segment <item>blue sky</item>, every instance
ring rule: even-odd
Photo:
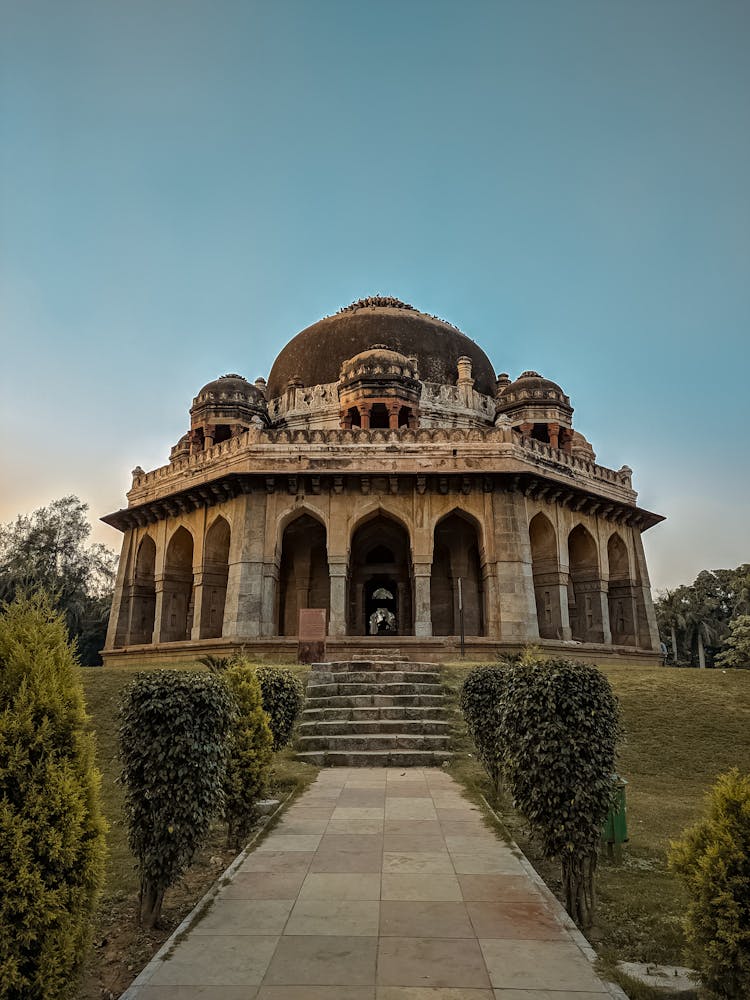
[[[91,504],[92,518],[124,505],[131,467],[161,465],[186,426],[191,399],[201,385],[225,371],[266,376],[277,352],[299,329],[363,295],[392,294],[455,323],[484,347],[498,371],[538,370],[562,383],[576,409],[575,421],[606,466],[632,465],[641,503],[669,518],[644,536],[655,588],[691,580],[700,569],[750,562],[748,348],[750,339],[750,4],[728,0],[528,0],[487,2],[155,1],[0,2],[0,311],[1,521],[72,491]],[[118,546],[118,532],[98,525],[96,538]]]

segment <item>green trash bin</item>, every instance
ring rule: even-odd
[[[602,833],[602,841],[606,844],[609,856],[620,860],[622,844],[628,842],[626,792],[627,780],[618,775],[612,775],[616,787],[614,800],[606,819]]]

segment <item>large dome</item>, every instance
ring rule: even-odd
[[[271,370],[268,383],[268,399],[283,395],[290,379],[298,377],[306,387],[337,382],[343,362],[378,345],[384,345],[408,357],[416,357],[419,376],[424,381],[452,384],[457,382],[457,361],[462,355],[471,358],[476,390],[487,395],[495,395],[495,374],[489,359],[477,344],[450,324],[420,312],[396,299],[375,297],[361,300],[303,330],[287,344],[278,356]]]

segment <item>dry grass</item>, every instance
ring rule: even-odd
[[[600,866],[598,922],[590,937],[609,964],[616,960],[683,963],[685,959],[681,920],[685,902],[680,885],[666,868],[668,845],[702,814],[704,796],[718,775],[734,766],[750,772],[750,671],[697,670],[620,665],[602,667],[620,700],[625,731],[617,768],[627,780],[629,840],[621,866],[603,860]],[[469,755],[474,751],[459,720],[456,736],[458,753],[451,770],[473,795],[489,794],[488,782],[480,765]],[[498,805],[511,832],[554,891],[559,889],[557,866],[543,860],[524,823],[505,800]],[[448,664],[443,677],[454,698],[465,675],[474,664]]]

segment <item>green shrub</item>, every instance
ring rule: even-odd
[[[729,634],[724,641],[724,651],[716,658],[715,662],[718,667],[741,668],[750,669],[750,615],[740,615],[729,623]]]
[[[20,596],[0,614],[0,998],[42,998],[50,1000],[72,996],[90,938],[92,914],[102,885],[105,851],[105,825],[99,810],[99,774],[95,767],[95,740],[87,728],[80,670],[61,615],[55,614],[47,598],[39,593],[31,598]]]
[[[479,759],[487,772],[492,784],[494,793],[497,799],[501,780],[501,758],[498,752],[499,727],[504,695],[507,684],[508,669],[507,664],[503,666],[485,666],[472,669],[464,681],[459,694],[459,703]]]
[[[301,682],[291,670],[272,666],[258,666],[256,670],[261,689],[264,710],[268,713],[274,744],[274,750],[280,750],[289,743],[295,723],[304,704],[304,690]]]
[[[120,739],[129,841],[140,876],[140,921],[149,928],[158,923],[165,890],[183,873],[206,836],[212,819],[223,808],[229,730],[235,708],[227,685],[214,674],[172,670],[161,670],[139,675],[122,695]]]
[[[223,675],[236,704],[236,712],[231,735],[231,746],[225,782],[225,815],[227,822],[228,843],[239,848],[247,837],[255,815],[255,806],[265,787],[273,752],[273,738],[267,714],[262,707],[260,686],[254,669],[246,666],[235,666],[225,671]]]
[[[704,819],[684,833],[682,840],[671,845],[669,865],[683,880],[690,898],[685,920],[686,935],[690,946],[692,964],[696,968],[709,995],[724,1000],[746,1000],[750,995],[750,775],[741,775],[736,768],[720,777],[708,797],[708,813]]]
[[[547,660],[509,666],[499,728],[498,755],[502,772],[515,803],[540,839],[545,856],[560,858],[567,912],[583,927],[591,926],[595,901],[594,880],[601,829],[612,801],[616,746],[619,733],[619,710],[617,700],[606,677],[592,665],[564,660]]]

